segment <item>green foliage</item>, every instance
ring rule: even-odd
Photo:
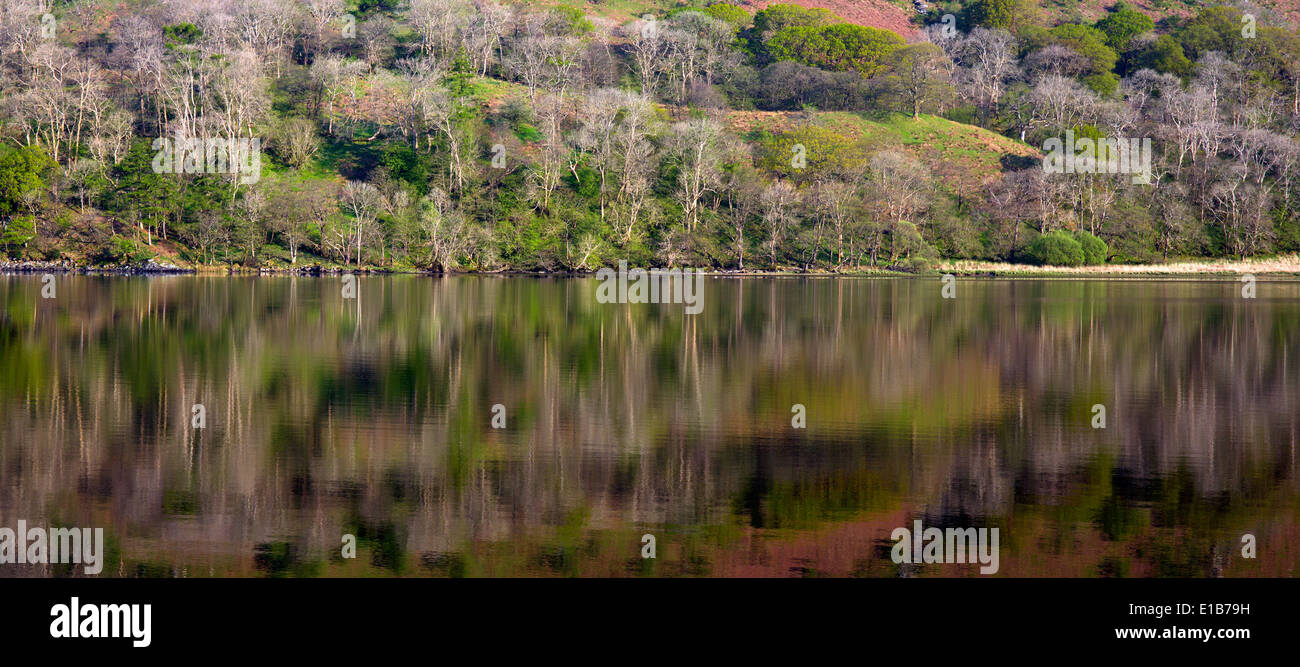
[[[1068,232],[1064,230],[1057,230],[1041,235],[1031,243],[1025,252],[1028,259],[1033,262],[1041,265],[1060,266],[1082,266],[1085,262],[1085,255],[1082,245]]]
[[[48,171],[54,168],[54,163],[40,147],[26,147],[14,148],[3,146],[0,150],[0,218],[9,216],[20,210],[26,196],[44,186],[44,177]]]
[[[357,0],[357,11],[361,16],[366,17],[376,14],[381,14],[392,13],[398,10],[401,4],[399,0]]]
[[[1180,43],[1169,35],[1160,35],[1152,45],[1127,55],[1121,71],[1126,74],[1145,68],[1182,77],[1186,77],[1190,75],[1193,69],[1193,64],[1186,56]]]
[[[816,27],[799,26],[783,28],[775,33],[766,45],[770,56],[777,60],[788,60],[833,71],[857,71],[865,77],[874,76],[892,52],[904,45],[902,38],[890,31],[848,24],[837,24],[828,26]]]
[[[100,250],[99,254],[95,259],[102,264],[123,265],[133,265],[141,263],[155,256],[155,254],[142,246],[134,240],[128,237],[115,235],[111,237],[108,244]]]
[[[1089,60],[1090,64],[1089,74],[1096,75],[1112,73],[1118,58],[1116,51],[1106,44],[1107,35],[1096,28],[1077,24],[1064,24],[1050,29],[1048,35],[1052,43],[1069,47]]]
[[[535,143],[545,141],[545,136],[538,129],[531,125],[526,123],[521,123],[516,126],[515,131],[516,136],[522,141]]]
[[[753,20],[754,30],[761,36],[770,35],[789,27],[822,27],[841,22],[840,18],[828,10],[820,8],[807,8],[795,5],[785,4],[773,4],[755,14]]]
[[[422,155],[417,153],[411,146],[405,143],[392,142],[385,145],[380,153],[380,165],[388,169],[389,173],[394,177],[418,187],[422,195],[429,177],[428,167]]]
[[[179,24],[169,25],[164,27],[163,31],[165,42],[168,47],[174,47],[178,45],[191,45],[196,44],[203,35],[203,31],[191,23],[181,23]]]
[[[1027,0],[975,0],[975,2],[969,3],[964,6],[965,19],[962,24],[992,28],[1014,30],[1022,26],[1031,18]]]
[[[742,29],[752,24],[753,18],[749,13],[742,8],[736,5],[727,3],[718,3],[709,6],[700,11],[715,19],[723,21],[734,26],[738,29]]]
[[[800,180],[813,180],[820,177],[844,174],[855,170],[865,162],[865,156],[862,147],[845,136],[825,127],[815,126],[806,126],[790,132],[763,137],[756,165],[778,176]],[[796,165],[795,156],[802,156],[805,166],[801,168]]]
[[[155,173],[152,165],[155,153],[150,140],[140,140],[133,144],[125,159],[116,167],[118,186],[108,197],[108,210],[130,220],[157,221],[164,219],[174,208],[178,197],[177,179],[172,175]]]
[[[1091,233],[1085,230],[1078,230],[1075,234],[1075,238],[1080,245],[1083,253],[1083,263],[1087,265],[1099,265],[1105,263],[1108,255],[1108,248],[1105,242]]]
[[[1174,34],[1187,56],[1194,61],[1209,51],[1220,51],[1230,55],[1238,53],[1246,41],[1242,35],[1241,10],[1226,5],[1208,8],[1186,21]]]
[[[1115,96],[1119,88],[1120,81],[1118,76],[1111,72],[1104,72],[1083,77],[1083,82],[1087,87],[1095,92],[1100,96],[1104,98],[1111,98]]]
[[[36,222],[34,217],[27,215],[13,218],[0,227],[0,245],[7,249],[26,246],[36,235],[35,226]]]
[[[917,117],[924,111],[930,110],[940,101],[946,102],[953,96],[953,88],[949,80],[944,74],[945,55],[939,46],[928,43],[917,43],[898,48],[890,54],[887,73],[877,84],[882,101],[891,102],[902,112]]]
[[[578,35],[582,35],[590,33],[595,29],[594,25],[586,17],[583,11],[579,8],[566,6],[560,6],[552,9],[552,15],[556,17],[562,26],[566,28],[571,34]]]
[[[1033,77],[1044,70],[1071,73],[1107,103],[1118,103],[1120,78],[1145,67],[1188,79],[1195,59],[1212,50],[1227,52],[1244,74],[1220,100],[1226,118],[1240,119],[1244,99],[1291,101],[1300,77],[1300,35],[1261,24],[1256,40],[1241,42],[1239,10],[1216,6],[1186,20],[1166,19],[1152,41],[1153,20],[1123,1],[1089,25],[1080,19],[1046,28],[1028,0],[977,0],[965,3],[962,24],[1011,29],[1020,57],[1046,46],[1064,45],[1087,60],[1043,58],[1034,68],[1008,76],[999,94],[953,89],[951,76],[973,65],[963,57],[954,65],[936,45],[906,43],[892,32],[847,23],[827,10],[778,3],[751,15],[734,1],[672,3],[670,31],[723,22],[732,29],[661,58],[662,72],[645,71],[627,50],[603,46],[583,12],[614,9],[568,6],[527,10],[547,35],[568,38],[577,61],[548,52],[529,65],[547,72],[522,73],[520,33],[484,53],[458,44],[436,44],[441,75],[413,72],[396,63],[423,48],[399,0],[369,0],[348,5],[395,41],[378,56],[361,43],[304,44],[256,84],[267,88],[269,107],[253,107],[247,132],[267,140],[266,183],[237,185],[228,175],[157,173],[152,164],[158,147],[136,138],[119,161],[121,148],[96,125],[62,139],[57,167],[39,148],[0,147],[0,244],[28,258],[95,255],[117,264],[141,257],[159,238],[203,248],[189,257],[299,257],[400,267],[422,265],[444,239],[455,237],[437,261],[464,267],[565,269],[622,259],[736,266],[776,236],[784,247],[770,251],[771,262],[826,266],[826,212],[813,190],[833,181],[855,181],[870,155],[901,149],[924,168],[924,207],[870,221],[859,219],[898,183],[866,196],[860,188],[850,194],[854,221],[837,218],[852,257],[833,260],[902,267],[925,264],[938,255],[1008,258],[1025,249],[1024,223],[1046,216],[1016,206],[1040,197],[1057,209],[1076,208],[1079,224],[1098,225],[1108,241],[1080,233],[1071,237],[1086,262],[1127,260],[1174,252],[1225,253],[1251,223],[1268,227],[1245,253],[1271,252],[1300,246],[1300,212],[1276,168],[1256,171],[1275,195],[1244,227],[1235,211],[1216,210],[1206,187],[1183,189],[1185,205],[1152,203],[1120,185],[1106,220],[1031,181],[1011,182],[1004,219],[992,211],[988,230],[979,223],[990,201],[969,176],[999,176],[1025,167],[1028,159],[1013,137],[1038,138],[1045,122],[1102,123],[1098,105],[1071,99],[1063,116],[1045,112]],[[216,86],[229,59],[192,23],[165,25],[167,75],[196,73]],[[104,115],[133,132],[160,133],[179,116],[128,76]],[[644,143],[628,142],[623,125],[629,111],[583,97],[603,88],[634,89],[660,75],[655,102],[688,103],[685,111],[660,109],[637,126]],[[370,226],[359,232],[332,193],[345,181],[367,181],[379,189]],[[795,183],[788,230],[770,234],[759,202],[775,178]],[[691,148],[673,130],[674,121],[707,119],[718,126],[698,150],[711,173],[688,173],[680,156]],[[1072,245],[1052,233],[1031,243],[1034,261],[1073,262]],[[574,78],[555,120],[542,92],[555,75]],[[1196,150],[1188,158],[1210,185],[1228,160]],[[1257,120],[1264,144],[1295,133],[1280,116]],[[205,132],[225,102],[200,91],[196,104]],[[420,213],[435,198],[448,227],[432,230]],[[489,168],[498,141],[506,147],[507,168]],[[1153,104],[1135,118],[1141,132],[1151,132]],[[1100,130],[1084,124],[1075,135],[1100,137]],[[960,128],[929,113],[978,127]],[[284,195],[284,185],[314,190]],[[958,12],[954,1],[934,8]]]
[[[1124,51],[1133,37],[1154,29],[1154,23],[1150,18],[1123,2],[1120,2],[1111,7],[1107,15],[1096,22],[1095,27],[1106,35],[1105,41],[1108,46],[1118,52]]]

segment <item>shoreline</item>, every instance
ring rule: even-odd
[[[1277,257],[1236,260],[1195,259],[1155,264],[1111,264],[1079,267],[1046,266],[977,260],[944,260],[939,266],[924,272],[908,272],[888,269],[824,270],[749,270],[717,269],[700,271],[701,275],[722,277],[903,278],[932,278],[946,274],[963,277],[1088,279],[1095,278],[1225,277],[1249,275],[1300,279],[1300,254]],[[595,271],[568,270],[552,271],[507,270],[495,271],[454,271],[446,272],[399,268],[308,265],[297,267],[263,267],[255,269],[223,266],[183,266],[151,260],[143,264],[132,266],[85,266],[59,262],[0,262],[0,274],[30,274],[45,273],[95,275],[214,275],[237,276],[312,276],[354,274],[367,275],[416,275],[439,276],[462,275],[491,276],[574,277],[595,276]]]

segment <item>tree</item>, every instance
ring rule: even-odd
[[[777,176],[803,182],[828,179],[858,172],[867,159],[860,144],[852,139],[832,129],[819,125],[807,125],[790,131],[776,135],[764,141],[758,154],[757,165]]]
[[[1154,28],[1154,22],[1148,17],[1124,2],[1119,2],[1109,8],[1107,15],[1097,21],[1094,26],[1106,35],[1106,44],[1117,52],[1122,52],[1126,49],[1133,38]]]
[[[1106,243],[1099,238],[1088,231],[1078,230],[1075,234],[1075,238],[1079,243],[1082,250],[1084,261],[1083,263],[1087,265],[1096,265],[1105,263],[1108,253],[1108,249]]]
[[[215,247],[225,243],[227,235],[221,214],[215,211],[204,211],[199,213],[197,221],[181,235],[187,238],[189,243],[199,250],[202,262],[206,264],[212,262],[212,252]]]
[[[1015,32],[1031,23],[1034,19],[1033,12],[1029,0],[976,0],[963,6],[966,20],[962,23],[993,29],[1003,29]]]
[[[897,34],[887,30],[849,24],[836,24],[822,27],[795,26],[781,29],[766,42],[771,57],[777,60],[792,60],[808,65],[834,71],[856,71],[865,77],[874,76],[883,66],[891,53],[905,44]]]
[[[925,166],[906,154],[890,150],[884,150],[873,154],[870,160],[870,174],[867,184],[866,197],[868,213],[872,219],[871,238],[868,242],[872,265],[876,267],[887,236],[892,240],[895,235],[909,231],[900,223],[909,222],[930,207],[930,175]],[[898,257],[891,248],[891,262]]]
[[[317,124],[306,118],[291,118],[283,120],[278,123],[272,136],[272,143],[275,150],[286,163],[295,168],[301,169],[315,155],[320,145]]]
[[[727,177],[723,192],[726,202],[726,233],[728,244],[735,256],[737,269],[744,270],[748,239],[751,219],[757,212],[763,186],[755,169],[747,164],[737,164],[727,170]]]
[[[755,31],[765,39],[783,29],[790,27],[819,27],[839,23],[841,19],[828,10],[821,8],[806,8],[801,6],[789,4],[773,4],[761,10],[754,15],[753,24]]]
[[[349,181],[344,186],[342,192],[342,200],[344,208],[352,218],[352,235],[356,249],[355,264],[360,267],[361,259],[363,238],[369,236],[376,221],[380,203],[380,194],[377,188],[367,182]]]
[[[1089,62],[1089,69],[1084,73],[1091,76],[1112,73],[1118,58],[1116,51],[1106,44],[1107,35],[1096,28],[1077,24],[1063,24],[1052,28],[1049,32],[1050,43],[1068,47],[1083,56]]]
[[[1144,69],[1148,69],[1181,77],[1186,77],[1192,72],[1193,64],[1186,56],[1182,47],[1174,38],[1168,35],[1162,35],[1154,40],[1140,43],[1126,56],[1121,68],[1121,72],[1132,72]]]
[[[311,33],[310,48],[313,55],[317,54],[324,50],[328,44],[327,34],[332,33],[344,14],[345,6],[343,0],[304,0],[304,8],[307,15]]]
[[[418,223],[421,241],[428,253],[427,260],[428,266],[437,271],[444,272],[457,266],[457,256],[465,249],[467,240],[466,221],[462,213],[455,208],[446,193],[434,187],[420,203],[420,212]]]
[[[799,193],[793,185],[786,181],[778,180],[767,187],[762,193],[760,199],[761,217],[766,233],[770,267],[774,270],[778,268],[778,254],[792,229],[798,224],[797,207],[800,200]]]
[[[953,88],[944,63],[947,57],[939,47],[930,43],[919,43],[899,48],[890,55],[888,73],[884,79],[884,86],[901,105],[905,112],[916,118],[926,109],[945,101],[953,94]]]
[[[44,187],[44,176],[55,167],[53,160],[39,147],[10,148],[0,145],[0,220],[6,219],[27,207],[28,196]]]
[[[662,36],[656,24],[638,20],[630,25],[625,32],[630,35],[630,49],[633,69],[638,77],[641,93],[652,99],[656,98],[663,81],[671,71],[670,55],[676,44]]]
[[[829,226],[835,237],[835,268],[842,268],[846,262],[846,236],[851,233],[849,227],[860,205],[857,184],[838,180],[826,180],[815,183],[811,196],[813,214]]]
[[[1187,20],[1173,35],[1189,58],[1198,61],[1203,54],[1213,51],[1234,54],[1247,42],[1242,33],[1241,9],[1227,6],[1213,6],[1205,9],[1195,16]]]
[[[676,123],[672,129],[672,160],[677,172],[677,199],[682,206],[686,233],[691,233],[699,221],[705,197],[717,191],[722,183],[722,167],[727,146],[724,130],[717,122],[702,118]]]
[[[1079,266],[1085,264],[1085,252],[1080,243],[1068,232],[1064,230],[1057,230],[1041,235],[1032,242],[1026,251],[1027,258],[1040,265],[1063,266]]]
[[[956,59],[967,68],[963,72],[963,82],[986,119],[996,112],[1005,92],[1007,83],[1018,71],[1014,49],[1014,39],[1006,30],[975,27],[966,37],[954,41],[954,51]]]
[[[255,266],[257,262],[257,254],[266,239],[266,229],[264,225],[264,218],[267,211],[268,200],[264,192],[259,189],[248,189],[243,195],[239,202],[238,209],[238,217],[235,222],[233,235],[239,242],[244,251],[246,264]]]
[[[165,231],[166,218],[174,212],[179,196],[179,184],[177,175],[155,173],[152,167],[154,152],[147,141],[137,141],[114,171],[117,187],[108,196],[109,210],[134,220],[138,233],[144,234],[147,243],[152,243],[152,233],[155,226],[162,226]]]

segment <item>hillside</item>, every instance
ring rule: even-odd
[[[809,124],[830,129],[841,135],[877,149],[899,148],[920,161],[935,177],[941,188],[953,193],[972,192],[1000,179],[1010,165],[1023,164],[1023,159],[1041,158],[1041,150],[979,127],[927,114],[914,118],[900,113],[874,118],[865,114],[849,112],[789,112],[733,111],[728,114],[728,125],[736,134],[744,135],[763,130],[774,133],[788,132],[802,125]]]
[[[753,270],[930,271],[946,259],[1073,266],[1268,257],[1300,252],[1300,143],[1300,35],[1280,17],[1300,2],[1273,3],[1280,13],[1258,11],[1258,33],[1245,33],[1240,9],[1168,0],[1066,3],[995,0],[914,4],[909,0],[747,0],[748,5],[696,0],[546,0],[541,4],[484,0],[271,0],[213,5],[202,0],[65,3],[48,15],[39,0],[10,0],[0,20],[0,260],[21,264],[136,265],[160,258],[174,263],[257,270],[325,266],[410,271],[585,271],[619,263]],[[1158,188],[1092,153],[1120,137],[1144,142],[1143,168]],[[1079,138],[1080,169],[1045,170],[1038,147]],[[920,32],[946,12],[961,16],[952,35]]]
[[[893,31],[904,36],[909,36],[916,32],[917,28],[913,21],[915,14],[910,2],[903,0],[888,1],[884,0],[790,0],[784,4],[794,4],[802,7],[827,9],[850,23]],[[756,12],[774,4],[778,4],[779,0],[742,0],[738,4],[747,9]]]

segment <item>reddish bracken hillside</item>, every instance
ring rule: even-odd
[[[1293,27],[1300,24],[1300,0],[1270,0],[1264,3],[1290,21]]]
[[[773,4],[793,4],[810,8],[822,8],[827,9],[850,23],[890,30],[908,38],[916,32],[916,27],[909,22],[912,14],[906,9],[882,0],[739,0],[739,4],[751,11],[757,11]]]

